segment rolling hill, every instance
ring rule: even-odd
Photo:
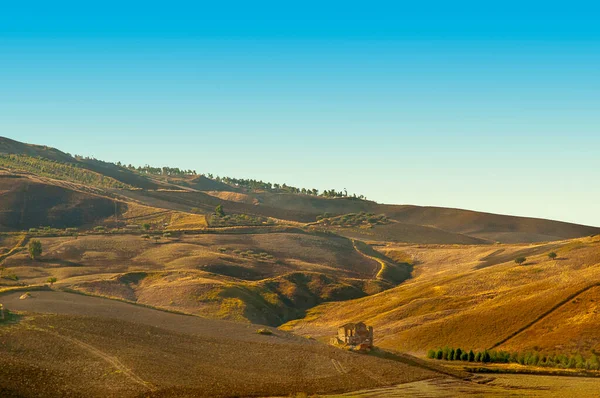
[[[340,322],[363,320],[374,325],[381,346],[423,356],[427,350],[446,346],[480,350],[495,349],[523,352],[536,350],[545,353],[595,352],[600,349],[600,337],[594,332],[600,322],[598,303],[600,280],[600,236],[538,244],[513,244],[465,246],[423,245],[382,246],[378,248],[390,257],[413,263],[413,278],[396,287],[375,295],[341,303],[328,303],[317,306],[308,312],[306,319],[292,321],[281,328],[313,336],[329,336]],[[523,265],[516,264],[513,260],[522,255],[528,259]],[[559,256],[553,260],[547,256],[552,250]]]
[[[24,207],[21,197],[15,196],[27,178],[45,186],[36,186],[36,196],[43,194],[39,190],[47,189],[55,199],[51,208],[41,208],[38,214],[25,224],[8,220],[0,223],[5,230],[21,230],[33,224],[52,225],[52,220],[62,219],[49,213],[61,211],[61,206],[68,209],[75,207],[70,192],[62,193],[64,200],[59,199],[56,186],[74,191],[119,201],[119,212],[125,212],[129,203],[188,213],[212,214],[217,205],[222,205],[228,213],[268,218],[295,226],[312,223],[323,214],[343,215],[348,214],[383,214],[390,219],[391,223],[370,228],[328,228],[335,233],[353,238],[384,242],[459,244],[494,243],[519,243],[569,239],[600,233],[600,228],[547,220],[491,214],[457,209],[403,205],[386,205],[352,197],[328,197],[286,192],[284,188],[256,189],[227,184],[220,180],[171,168],[136,169],[91,158],[75,157],[50,147],[26,144],[0,136],[0,167],[5,170],[4,186],[0,198],[1,207],[12,212]],[[97,207],[87,206],[89,214],[80,216],[68,215],[69,223],[55,221],[58,227],[75,224],[86,226],[91,222],[98,222],[109,217],[104,206],[98,203]]]
[[[440,377],[440,373],[421,367],[375,357],[352,354],[314,341],[272,329],[270,335],[256,333],[260,326],[186,316],[104,299],[51,291],[35,291],[25,300],[18,299],[24,292],[11,293],[0,296],[6,306],[21,313],[15,322],[0,326],[0,394],[4,397],[38,396],[139,397],[258,396],[288,395],[292,392],[317,394],[356,390]]]

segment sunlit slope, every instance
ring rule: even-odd
[[[216,206],[221,205],[227,214],[268,218],[277,223],[300,224],[312,224],[322,215],[339,216],[361,213],[386,216],[390,223],[369,228],[348,228],[324,227],[345,236],[365,240],[416,243],[460,244],[537,242],[576,238],[600,233],[600,228],[591,227],[548,220],[492,214],[458,209],[404,205],[387,205],[352,197],[327,197],[269,190],[252,189],[227,184],[205,176],[182,172],[169,175],[168,168],[160,169],[154,174],[148,174],[122,165],[71,155],[50,147],[27,144],[0,137],[0,168],[6,172],[43,180],[36,194],[37,198],[50,197],[58,215],[39,220],[53,226],[67,225],[61,218],[74,217],[71,213],[61,217],[61,209],[73,207],[70,197],[60,199],[54,191],[59,187],[115,199],[124,203],[130,202],[160,209],[208,215],[213,214]],[[105,218],[102,205],[86,206],[86,222]],[[20,189],[19,180],[13,180],[12,184],[4,180],[2,193],[10,195]],[[5,208],[8,213],[22,211],[22,203],[7,202]],[[5,228],[18,229],[30,224],[11,221]]]
[[[594,299],[600,279],[600,236],[546,244],[528,245],[454,246],[399,246],[382,249],[391,257],[412,259],[414,266],[414,278],[397,287],[373,296],[341,303],[324,304],[312,309],[304,321],[293,322],[283,326],[299,333],[326,337],[335,332],[335,327],[348,321],[363,320],[375,326],[378,345],[422,354],[428,349],[447,345],[466,348],[481,349],[496,347],[518,349],[560,350],[576,346],[583,350],[600,349],[600,335],[593,335],[592,329],[600,327]],[[524,255],[528,260],[522,265],[517,265],[513,259]],[[555,261],[546,255],[553,250],[559,255]]]
[[[434,207],[406,206],[383,205],[380,210],[391,218],[403,223],[432,226],[442,230],[484,239],[494,242],[513,243],[536,242],[576,238],[600,233],[600,228],[542,219],[502,215],[457,209]]]
[[[280,233],[244,234],[205,234],[164,237],[157,241],[138,235],[113,235],[103,234],[40,238],[44,252],[39,260],[31,260],[25,251],[13,254],[4,260],[7,275],[13,275],[19,279],[5,278],[0,280],[0,285],[41,284],[52,276],[58,279],[57,286],[93,294],[116,298],[211,317],[275,325],[303,316],[305,311],[322,302],[346,300],[366,296],[394,286],[410,276],[410,266],[388,260],[384,263],[357,250],[353,241],[334,235],[299,233]]]
[[[349,353],[311,340],[274,330],[272,335],[261,335],[256,332],[262,326],[204,319],[169,313],[115,301],[66,293],[36,291],[26,300],[18,299],[22,292],[0,296],[7,308],[23,312],[18,322],[0,325],[0,395],[5,396],[168,397],[229,396],[268,396],[287,395],[293,392],[321,393],[348,391],[439,377],[435,372],[393,361]]]

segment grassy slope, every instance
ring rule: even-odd
[[[6,275],[18,275],[19,281],[3,279],[0,283],[6,285],[43,283],[50,277],[57,277],[60,285],[95,294],[109,296],[207,316],[277,325],[303,315],[304,311],[324,301],[351,299],[378,292],[398,282],[397,278],[374,278],[380,268],[378,261],[366,258],[354,249],[351,240],[335,236],[288,233],[270,233],[266,234],[225,234],[191,235],[154,242],[135,235],[95,235],[72,237],[41,238],[44,252],[39,261],[30,260],[25,252],[14,254],[5,260]]]
[[[106,186],[130,186],[143,190],[137,191],[109,188],[105,189],[106,196],[118,195],[151,207],[187,212],[197,209],[206,214],[212,213],[216,205],[222,204],[227,212],[247,214],[297,222],[314,222],[317,215],[328,213],[335,215],[361,212],[385,214],[388,218],[397,222],[386,225],[379,225],[371,229],[359,229],[340,231],[348,236],[363,239],[417,243],[471,244],[489,241],[512,242],[535,242],[579,237],[599,233],[600,229],[572,224],[545,220],[499,215],[463,210],[431,207],[380,205],[374,202],[347,198],[330,199],[312,196],[266,192],[249,192],[199,176],[166,177],[141,175],[128,169],[94,159],[76,159],[56,149],[43,146],[26,144],[0,137],[0,154],[22,154],[33,158],[40,157],[54,161],[77,164],[79,168],[90,172],[80,177],[101,189]],[[57,174],[54,178],[63,179],[72,177]],[[50,183],[48,190],[56,189]],[[18,228],[20,224],[16,224],[10,228]],[[101,214],[95,218],[105,217]]]
[[[0,221],[0,228],[7,230],[23,230],[44,225],[52,225],[58,227],[72,227],[90,223],[106,218],[114,214],[115,208],[114,202],[107,198],[37,181],[35,179],[7,174],[0,174]]]
[[[454,246],[430,245],[388,247],[385,251],[392,258],[411,258],[415,266],[414,278],[397,287],[373,296],[341,303],[326,303],[310,311],[306,320],[293,322],[283,326],[297,332],[326,337],[334,333],[336,326],[348,321],[364,320],[375,326],[377,344],[384,346],[421,354],[428,349],[447,345],[466,348],[481,349],[492,347],[526,326],[525,330],[499,347],[514,350],[527,350],[536,347],[544,351],[569,350],[575,348],[585,351],[600,349],[600,338],[592,332],[597,325],[595,296],[597,289],[592,289],[561,306],[541,321],[528,325],[577,292],[600,282],[600,237],[569,241],[532,245]],[[529,260],[521,267],[511,260],[520,255],[526,255]],[[546,254],[554,249],[560,257],[555,261],[548,259]]]
[[[0,390],[3,396],[41,394],[48,396],[63,396],[67,395],[132,397],[141,395],[150,397],[284,395],[294,392],[321,393],[362,389],[436,377],[435,372],[384,359],[353,354],[312,341],[275,330],[273,335],[265,336],[255,333],[259,326],[210,320],[168,313],[103,299],[53,292],[33,292],[31,299],[19,300],[19,293],[0,296],[9,308],[43,313],[50,312],[60,315],[24,315],[17,324],[0,325],[0,335],[3,342],[0,346]]]

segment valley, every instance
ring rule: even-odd
[[[69,154],[48,147],[26,144],[0,137],[0,301],[12,316],[0,324],[0,393],[4,396],[31,396],[45,387],[31,381],[43,379],[59,388],[43,391],[45,396],[288,396],[292,393],[343,396],[442,396],[449,391],[469,395],[503,396],[512,390],[535,396],[536,383],[559,396],[566,391],[546,376],[496,373],[474,370],[474,363],[426,359],[428,351],[451,347],[467,350],[536,353],[544,358],[565,355],[590,357],[600,352],[600,228],[554,221],[444,208],[381,204],[336,189],[321,191],[253,180],[218,177],[170,167],[132,167]],[[361,321],[374,327],[376,349],[369,354],[355,353],[328,345],[340,325]],[[598,370],[589,364],[567,369],[575,375],[595,376],[573,381],[583,396],[597,387]],[[36,241],[42,252],[33,255],[29,248]]]

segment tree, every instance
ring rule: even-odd
[[[557,258],[557,254],[554,252],[550,252],[548,255],[548,256],[551,260],[555,260]]]
[[[475,359],[475,355],[473,351],[474,350],[470,350],[468,354],[468,360],[469,362],[473,362]]]
[[[31,259],[37,260],[40,257],[42,253],[42,245],[40,241],[38,240],[31,240],[29,244],[29,252]]]
[[[221,217],[225,216],[225,213],[221,204],[220,204],[216,206],[215,210],[215,214],[216,214]]]
[[[461,360],[461,358],[463,351],[459,348],[457,348],[454,353],[453,361],[454,360]]]
[[[436,359],[441,360],[443,356],[443,351],[442,349],[438,349],[436,353]]]
[[[151,227],[149,223],[144,223],[142,226],[142,228],[146,231],[148,231],[150,228]]]
[[[490,362],[491,358],[490,354],[486,349],[481,357],[481,361],[485,363],[486,363]]]
[[[51,287],[57,280],[57,278],[55,277],[51,277],[47,279],[47,281],[50,285]]]
[[[526,257],[521,257],[523,256],[519,257],[514,260],[516,264],[520,265],[524,263],[526,261],[527,261]]]

